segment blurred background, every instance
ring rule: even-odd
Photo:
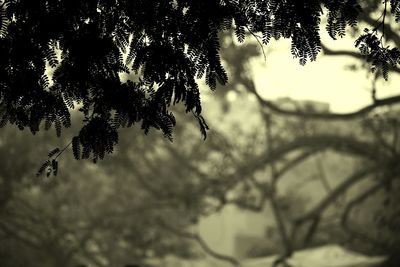
[[[221,35],[223,62],[229,74],[229,85],[211,92],[204,86],[202,97],[204,114],[210,129],[207,139],[203,140],[196,121],[179,106],[174,107],[177,120],[173,143],[154,130],[147,135],[137,127],[121,132],[116,152],[97,164],[87,161],[76,161],[69,150],[62,154],[58,176],[36,176],[37,170],[53,148],[66,145],[77,130],[73,128],[63,131],[61,138],[56,138],[55,130],[42,131],[35,135],[10,127],[2,128],[0,134],[0,267],[142,266],[236,266],[251,258],[288,257],[295,252],[334,244],[346,251],[356,252],[367,257],[385,256],[387,261],[380,266],[400,266],[400,181],[400,105],[391,102],[366,112],[363,108],[399,94],[399,69],[393,69],[387,82],[379,72],[371,73],[369,64],[363,61],[353,43],[359,32],[351,28],[345,38],[334,41],[322,33],[323,48],[318,60],[302,66],[290,54],[290,43],[284,40],[274,41],[269,47],[260,48],[256,37],[250,34],[244,44],[239,44],[231,31]],[[373,26],[380,13],[377,1],[364,1],[365,11],[360,18],[359,30],[365,25]],[[387,43],[400,47],[399,28],[388,14],[386,32]],[[341,266],[351,266],[345,262]]]

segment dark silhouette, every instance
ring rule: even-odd
[[[84,116],[80,131],[71,142],[76,159],[91,158],[96,161],[112,151],[118,140],[118,129],[139,123],[146,134],[150,128],[160,129],[166,137],[171,139],[175,120],[169,105],[182,102],[198,121],[204,137],[208,127],[201,114],[200,94],[196,78],[204,78],[210,88],[215,88],[217,83],[224,84],[229,80],[220,60],[220,32],[233,28],[237,39],[243,42],[247,32],[266,45],[271,38],[292,38],[291,52],[303,65],[308,60],[315,60],[321,48],[319,32],[322,7],[327,8],[327,30],[331,37],[344,36],[346,25],[355,26],[361,8],[357,0],[339,1],[264,1],[253,0],[239,1],[159,1],[155,0],[125,1],[14,1],[4,0],[0,7],[0,78],[0,125],[15,124],[21,129],[27,127],[34,133],[40,130],[42,121],[46,130],[54,125],[57,135],[61,134],[62,128],[71,126],[70,109],[77,108]],[[357,40],[357,44],[375,67],[381,68],[386,79],[389,67],[397,64],[400,54],[396,48],[384,47],[377,29],[384,28],[386,12],[392,12],[397,19],[400,13],[400,0],[391,0],[390,5],[384,0],[384,12],[374,29],[368,30]],[[41,170],[54,169],[48,173],[56,173],[57,161],[53,158],[46,162]],[[122,82],[120,78],[121,72],[129,75],[128,81]],[[51,75],[45,74],[46,64],[53,70]],[[53,151],[53,156],[57,157],[64,149]]]

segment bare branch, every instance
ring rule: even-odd
[[[348,120],[356,118],[367,114],[375,109],[379,107],[391,105],[395,104],[400,103],[400,95],[398,95],[382,99],[377,99],[374,103],[364,107],[356,111],[347,113],[324,113],[310,112],[299,110],[291,110],[283,109],[271,101],[263,99],[257,92],[255,95],[259,101],[262,106],[267,108],[274,112],[284,115],[299,117],[310,119],[315,119],[344,120]]]
[[[311,149],[313,150],[307,150],[298,155],[293,159],[286,163],[285,164],[285,165],[278,170],[277,170],[275,174],[277,176],[277,180],[278,179],[293,168],[315,154],[320,150],[316,149]]]
[[[307,232],[303,241],[303,245],[306,246],[310,243],[315,233],[318,228],[319,224],[321,220],[321,216],[317,216],[315,217],[314,217],[310,226]]]
[[[355,198],[347,205],[342,215],[341,220],[341,224],[344,230],[345,230],[352,235],[371,243],[376,244],[384,248],[387,248],[387,246],[384,242],[379,241],[372,237],[366,234],[352,228],[348,225],[348,218],[350,214],[352,209],[363,202],[381,189],[384,183],[380,182],[371,187]]]
[[[354,173],[335,188],[323,199],[313,208],[308,212],[299,218],[295,219],[294,223],[299,225],[309,220],[311,220],[321,215],[326,208],[341,195],[347,191],[351,186],[363,179],[367,177],[368,175],[377,171],[377,166],[372,166],[374,167],[364,168]]]
[[[391,153],[395,156],[397,155],[397,151],[395,146],[394,146],[386,140],[383,133],[382,132],[381,126],[379,127],[377,127],[372,124],[366,124],[366,127],[370,130],[377,141],[383,148],[385,148]],[[397,132],[395,129],[394,132]]]
[[[292,244],[291,244],[286,226],[280,208],[279,208],[275,193],[276,183],[278,179],[276,167],[274,163],[275,162],[271,162],[271,169],[270,167],[272,180],[271,187],[272,185],[272,191],[269,198],[270,202],[270,206],[273,214],[275,218],[276,225],[280,234],[283,246],[284,251],[282,257],[284,258],[288,257],[292,254],[293,250]],[[267,146],[268,146],[267,153],[270,157],[272,153],[273,142],[273,138],[271,128],[271,115],[264,113],[264,117],[266,121]]]
[[[327,192],[329,192],[331,191],[331,187],[328,180],[321,158],[317,156],[318,157],[315,157],[316,168],[318,172],[318,177],[319,177],[322,184]]]
[[[261,191],[261,197],[258,203],[253,205],[236,199],[230,200],[225,201],[224,205],[229,204],[235,205],[242,209],[250,210],[254,212],[258,212],[262,211],[265,205],[266,200],[270,198],[272,193],[272,188],[265,183],[257,182],[254,178],[250,173],[246,174],[240,170],[235,173],[240,173],[241,176],[250,175],[249,179],[258,190]],[[311,156],[315,154],[318,150],[309,150],[311,151],[306,151],[295,157],[289,161],[285,163],[285,165],[275,172],[277,179],[281,178],[284,174]]]
[[[331,149],[338,152],[342,152],[357,156],[374,161],[377,160],[382,159],[379,146],[355,139],[349,136],[339,136],[331,134],[325,134],[321,135],[309,136],[299,138],[289,143],[280,145],[269,154],[267,153],[248,161],[240,167],[241,173],[248,173],[263,169],[266,165],[276,161],[288,154],[300,149],[317,149],[321,150],[326,149]]]
[[[357,52],[358,51],[342,50],[333,50],[327,47],[326,45],[322,44],[321,45],[323,54],[325,55],[334,56],[349,56],[357,59],[361,59],[361,60],[365,58],[362,54]]]

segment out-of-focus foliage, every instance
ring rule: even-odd
[[[78,165],[70,156],[63,160],[64,170],[70,169],[75,171],[62,172],[55,178],[34,175],[37,164],[36,150],[28,141],[29,135],[25,136],[13,129],[5,128],[1,140],[2,147],[1,189],[9,193],[2,195],[4,199],[0,211],[0,266],[71,266],[84,263],[99,266],[123,266],[127,264],[142,264],[148,260],[158,259],[168,255],[174,255],[185,258],[200,255],[194,246],[168,228],[185,229],[194,223],[188,213],[192,206],[182,206],[179,198],[184,191],[173,186],[163,192],[179,196],[175,201],[171,196],[168,203],[162,195],[158,197],[143,184],[141,172],[146,174],[145,180],[152,184],[157,184],[161,181],[150,165],[145,162],[132,162],[138,172],[132,171],[128,162],[124,167],[119,160],[109,159],[107,164],[101,168],[91,163]],[[147,140],[142,136],[129,143],[128,148],[136,151],[135,155],[148,156],[148,152],[139,146],[141,141],[147,142],[143,147],[150,148],[152,136]],[[176,173],[169,173],[169,185],[185,178]],[[168,166],[174,163],[164,156],[152,163]],[[46,141],[42,140],[37,146],[44,152],[51,139]],[[117,165],[119,172],[112,169]],[[122,135],[127,141],[128,135]]]

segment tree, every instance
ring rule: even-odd
[[[326,12],[328,34],[333,38],[344,36],[346,25],[355,26],[361,7],[357,0],[337,1],[263,1],[254,0],[236,1],[137,1],[39,1],[34,3],[30,1],[4,0],[1,5],[1,33],[0,46],[2,62],[0,68],[2,80],[0,89],[1,125],[9,123],[17,125],[21,129],[27,127],[34,133],[42,128],[49,129],[53,124],[59,136],[63,127],[69,127],[71,123],[70,115],[71,109],[76,109],[83,114],[80,131],[72,139],[71,144],[76,158],[91,158],[96,161],[112,151],[118,140],[118,130],[139,123],[146,134],[151,128],[160,129],[170,139],[175,121],[169,105],[180,102],[184,104],[186,112],[191,112],[198,121],[204,136],[208,127],[201,114],[200,94],[196,78],[203,78],[211,89],[215,88],[217,83],[225,84],[228,78],[220,59],[220,32],[233,28],[239,42],[244,41],[247,31],[261,43],[268,44],[271,38],[290,38],[292,42],[291,52],[303,65],[309,60],[315,60],[322,47],[319,34],[322,13]],[[384,46],[382,39],[385,35],[385,19],[389,13],[399,18],[400,2],[396,0],[384,0],[382,17],[371,30],[367,30],[355,41],[362,53],[387,77],[387,70],[397,64],[400,57],[398,49]],[[121,81],[121,72],[129,75],[128,81]],[[53,168],[52,161],[48,161],[45,167]],[[52,74],[46,73],[46,69],[51,69]],[[381,39],[377,32],[382,29]]]
[[[234,126],[235,134],[223,132],[215,124],[205,143],[195,137],[191,124],[177,126],[176,142],[180,146],[172,145],[154,135],[143,138],[138,131],[119,137],[121,144],[114,155],[95,168],[109,177],[93,186],[91,178],[85,180],[93,166],[82,172],[83,179],[72,179],[67,181],[67,185],[62,185],[63,179],[49,179],[39,195],[33,196],[19,184],[15,186],[19,191],[8,197],[2,205],[8,213],[1,221],[0,236],[17,247],[29,247],[30,236],[41,247],[50,240],[52,250],[44,252],[58,260],[55,251],[64,259],[64,253],[76,252],[78,244],[79,253],[73,254],[72,261],[77,259],[95,262],[100,258],[114,259],[117,265],[121,263],[119,256],[125,253],[125,248],[112,249],[113,239],[122,238],[112,231],[129,228],[128,237],[139,231],[142,235],[129,241],[128,250],[132,247],[136,248],[134,254],[146,258],[146,252],[140,249],[156,229],[161,244],[170,242],[168,232],[196,242],[210,254],[235,264],[235,260],[211,251],[200,237],[189,230],[201,216],[217,211],[230,204],[246,209],[258,211],[269,202],[273,208],[279,232],[279,251],[285,257],[297,249],[327,241],[326,235],[327,217],[339,198],[347,195],[347,201],[333,213],[337,218],[344,218],[335,227],[342,225],[348,236],[375,243],[373,232],[377,229],[372,225],[360,224],[354,210],[371,206],[369,200],[379,209],[381,197],[386,202],[384,194],[377,196],[372,193],[382,193],[385,187],[393,189],[387,208],[378,213],[376,222],[393,238],[388,248],[397,253],[396,225],[386,224],[398,213],[393,204],[397,196],[398,160],[398,112],[394,109],[390,112],[375,111],[376,107],[395,104],[399,98],[378,99],[365,109],[349,114],[335,114],[299,107],[286,109],[260,96],[245,66],[250,55],[257,55],[252,44],[252,50],[248,51],[243,47],[238,48],[240,52],[228,52],[224,59],[232,67],[232,90],[243,87],[246,93],[254,96],[258,100],[254,114],[259,117],[258,131],[242,132]],[[320,157],[329,157],[329,152],[342,157],[339,164],[354,164],[354,168],[343,174],[343,182],[334,187],[327,187],[326,195],[314,206],[303,210],[296,206],[298,199],[291,199],[280,191],[280,186],[288,173],[295,173],[303,185],[310,173],[295,167],[300,166],[307,167]],[[57,221],[60,202],[67,202],[66,206],[84,208],[94,211],[94,215],[78,209]],[[27,201],[52,212],[39,213],[46,225],[38,224],[33,209],[22,207]],[[151,212],[143,214],[143,209],[157,208],[161,202],[167,206],[168,212],[155,215]],[[328,168],[329,164],[324,163],[322,168],[310,168],[319,177],[313,182],[323,184],[323,168]],[[367,181],[366,188],[360,188],[355,197],[345,193],[361,181]],[[88,117],[82,119],[85,126],[95,119],[104,120],[90,108]],[[5,170],[23,170],[14,166],[19,158],[3,157],[9,167]],[[97,224],[99,218],[109,214],[116,216],[105,221],[107,225]],[[37,151],[22,145],[19,155]],[[69,223],[83,220],[83,229],[77,229]],[[35,254],[29,258],[37,259],[36,250],[24,249],[27,254]],[[182,218],[180,225],[171,225],[172,218]],[[0,177],[9,181],[17,175],[11,173]],[[85,242],[86,233],[93,246],[79,246]],[[96,225],[93,231],[86,231],[85,225]],[[81,190],[85,196],[81,199],[74,194]],[[337,234],[335,239],[343,243],[345,238]],[[27,233],[33,230],[40,233],[36,237]],[[234,47],[236,42],[232,41],[223,44]],[[110,195],[97,194],[98,188],[102,193],[111,191]],[[68,243],[71,234],[76,243]],[[1,153],[7,153],[8,149],[2,146]],[[52,159],[59,156],[61,151],[56,151]],[[302,129],[294,134],[291,128]],[[165,251],[161,245],[159,256]],[[175,111],[175,116],[180,116],[181,112]],[[386,21],[391,17],[384,13]],[[390,27],[385,25],[386,34]],[[145,224],[145,229],[137,230]],[[173,244],[181,242],[174,239]],[[157,247],[149,246],[151,251]],[[85,106],[83,102],[77,108]]]
[[[235,127],[221,135],[219,144],[207,149],[210,154],[220,153],[224,165],[216,168],[217,172],[206,172],[213,177],[219,177],[218,181],[213,187],[218,194],[212,195],[220,207],[232,204],[244,209],[261,212],[266,205],[270,203],[277,221],[277,228],[279,240],[273,244],[282,244],[280,249],[268,252],[282,253],[285,258],[295,250],[328,242],[338,242],[365,253],[384,253],[396,257],[398,249],[398,213],[394,203],[398,190],[398,178],[400,173],[398,168],[399,152],[398,134],[399,130],[397,96],[381,100],[377,99],[369,106],[358,111],[346,114],[336,114],[305,107],[295,101],[289,102],[294,108],[289,109],[262,98],[258,93],[251,76],[245,70],[248,57],[252,52],[243,47],[238,47],[236,52],[229,52],[222,57],[230,65],[234,65],[235,81],[229,89],[238,91],[244,96],[249,93],[255,96],[259,105],[251,114],[260,117],[259,127],[250,131],[247,135]],[[299,201],[294,195],[299,195],[299,187],[307,184],[308,175],[317,177],[311,182],[323,188],[319,201],[305,207],[297,205]],[[281,181],[289,178],[291,173],[295,173],[294,190],[287,195],[282,193]],[[173,156],[183,160],[182,166],[196,166],[187,153]],[[335,170],[343,166],[352,167],[340,173]],[[225,41],[225,45],[235,47],[234,42]],[[201,172],[202,164],[194,173]],[[245,123],[242,127],[252,127]],[[384,109],[375,109],[384,105]],[[219,130],[215,124],[213,130]]]
[[[82,264],[101,266],[124,266],[128,264],[138,264],[146,266],[146,260],[161,259],[167,255],[175,255],[184,258],[198,257],[200,253],[194,243],[190,242],[191,238],[183,238],[172,230],[190,228],[193,219],[187,211],[199,212],[193,208],[198,203],[180,188],[171,187],[169,191],[159,189],[166,186],[160,183],[163,179],[171,185],[185,179],[186,172],[171,171],[177,166],[165,156],[153,152],[151,145],[153,141],[164,142],[152,134],[139,137],[132,141],[126,131],[121,134],[121,140],[126,146],[127,151],[118,151],[112,155],[121,157],[109,157],[102,166],[94,166],[87,162],[79,164],[69,155],[62,162],[64,169],[74,168],[74,172],[60,172],[57,177],[34,177],[34,171],[37,167],[37,159],[31,154],[36,152],[33,146],[34,142],[26,142],[32,137],[15,129],[5,128],[1,140],[2,167],[0,171],[1,188],[9,192],[7,200],[0,208],[0,266],[75,266]],[[41,152],[56,138],[40,138],[36,138]],[[168,173],[153,172],[154,163],[163,165]],[[159,155],[155,162],[148,163],[142,157],[154,156]],[[123,160],[135,159],[134,168]],[[13,185],[9,188],[3,188],[4,181],[8,181]],[[149,181],[143,179],[144,174]],[[157,197],[154,193],[161,192]],[[11,157],[8,151],[13,151]]]
[[[224,203],[231,203],[245,209],[256,211],[262,211],[266,203],[270,202],[277,221],[277,229],[282,247],[280,251],[284,257],[290,255],[294,250],[323,242],[343,242],[352,247],[368,253],[388,253],[395,258],[398,250],[398,217],[397,208],[391,206],[398,191],[397,185],[399,174],[397,163],[399,159],[398,126],[398,96],[378,100],[375,95],[376,91],[374,84],[372,90],[372,104],[357,111],[345,114],[337,114],[306,108],[294,101],[287,103],[293,105],[291,109],[285,108],[276,103],[265,99],[259,94],[251,76],[248,72],[238,70],[243,75],[235,75],[237,83],[248,93],[255,96],[259,105],[259,110],[265,130],[256,130],[256,135],[263,135],[265,142],[255,141],[252,152],[245,154],[237,162],[233,177],[238,177],[235,198],[230,194],[225,195]],[[308,172],[304,171],[297,172],[296,180],[302,180],[293,182],[295,189],[289,196],[282,195],[278,186],[288,173],[295,172],[298,166],[306,166],[327,152],[341,155],[341,165],[350,165],[354,167],[346,172],[344,179],[333,188],[326,183],[326,174],[321,166],[316,166],[316,183],[322,183],[327,189],[326,195],[321,197],[320,201],[302,211],[302,207],[296,206],[297,199],[289,201],[300,185],[305,185]],[[237,66],[244,66],[248,59],[237,56],[230,58],[223,58],[230,63],[243,61]],[[361,57],[353,52],[328,50],[327,54],[338,54]],[[397,26],[388,24],[383,31],[392,32],[391,39],[396,40],[395,30]],[[366,12],[362,17],[370,19],[371,14]],[[289,133],[288,129],[296,129],[297,134]],[[388,231],[383,235],[378,235],[376,231]],[[339,201],[343,196],[347,196],[347,201]],[[331,218],[340,218],[335,222],[330,222]],[[249,135],[248,140],[254,140],[254,135]],[[259,146],[266,145],[260,153]],[[293,207],[287,212],[288,205]],[[244,71],[246,67],[237,67]],[[375,109],[384,105],[384,109]],[[337,206],[332,215],[332,208]],[[252,150],[247,145],[247,151]],[[328,162],[322,165],[332,165]],[[376,218],[371,220],[371,214]]]

